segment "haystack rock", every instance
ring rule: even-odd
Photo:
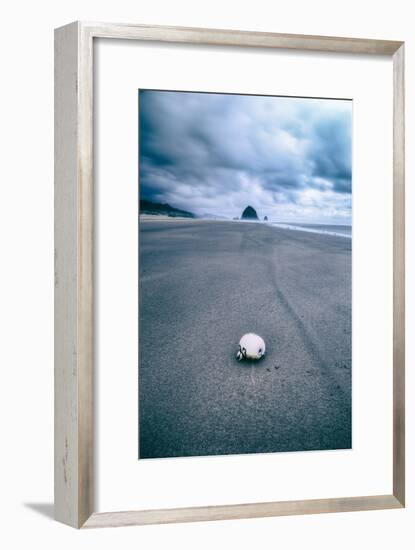
[[[243,212],[241,216],[241,219],[244,219],[257,220],[259,219],[257,213],[253,207],[249,206],[247,206]]]

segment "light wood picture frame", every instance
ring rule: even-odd
[[[261,517],[399,508],[405,507],[405,236],[404,86],[404,42],[397,41],[298,35],[139,25],[75,22],[55,30],[55,517],[59,521],[77,528],[85,528]],[[94,511],[93,403],[94,341],[94,246],[93,111],[93,42],[95,38],[107,38],[229,46],[272,48],[355,54],[383,55],[393,59],[393,282],[393,493],[385,495],[225,505],[216,506],[100,513]]]

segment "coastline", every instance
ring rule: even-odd
[[[341,237],[352,238],[351,230],[351,226],[341,225],[311,224],[276,222],[272,221],[256,220],[226,219],[214,219],[199,217],[192,218],[188,217],[171,216],[163,215],[139,214],[139,222],[181,222],[186,221],[212,223],[218,223],[227,222],[250,224],[252,223],[261,224],[281,229],[293,230]]]

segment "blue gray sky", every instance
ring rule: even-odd
[[[230,218],[239,216],[247,205],[253,206],[261,218],[265,216],[274,221],[291,221],[315,223],[351,224],[351,193],[352,189],[351,148],[352,101],[338,100],[140,90],[139,95],[140,149],[139,155],[140,198],[164,203],[202,215],[216,215]]]

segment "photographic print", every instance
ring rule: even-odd
[[[352,100],[173,91],[139,90],[139,281],[139,370],[138,374],[139,410],[139,459],[349,449],[352,445]]]

